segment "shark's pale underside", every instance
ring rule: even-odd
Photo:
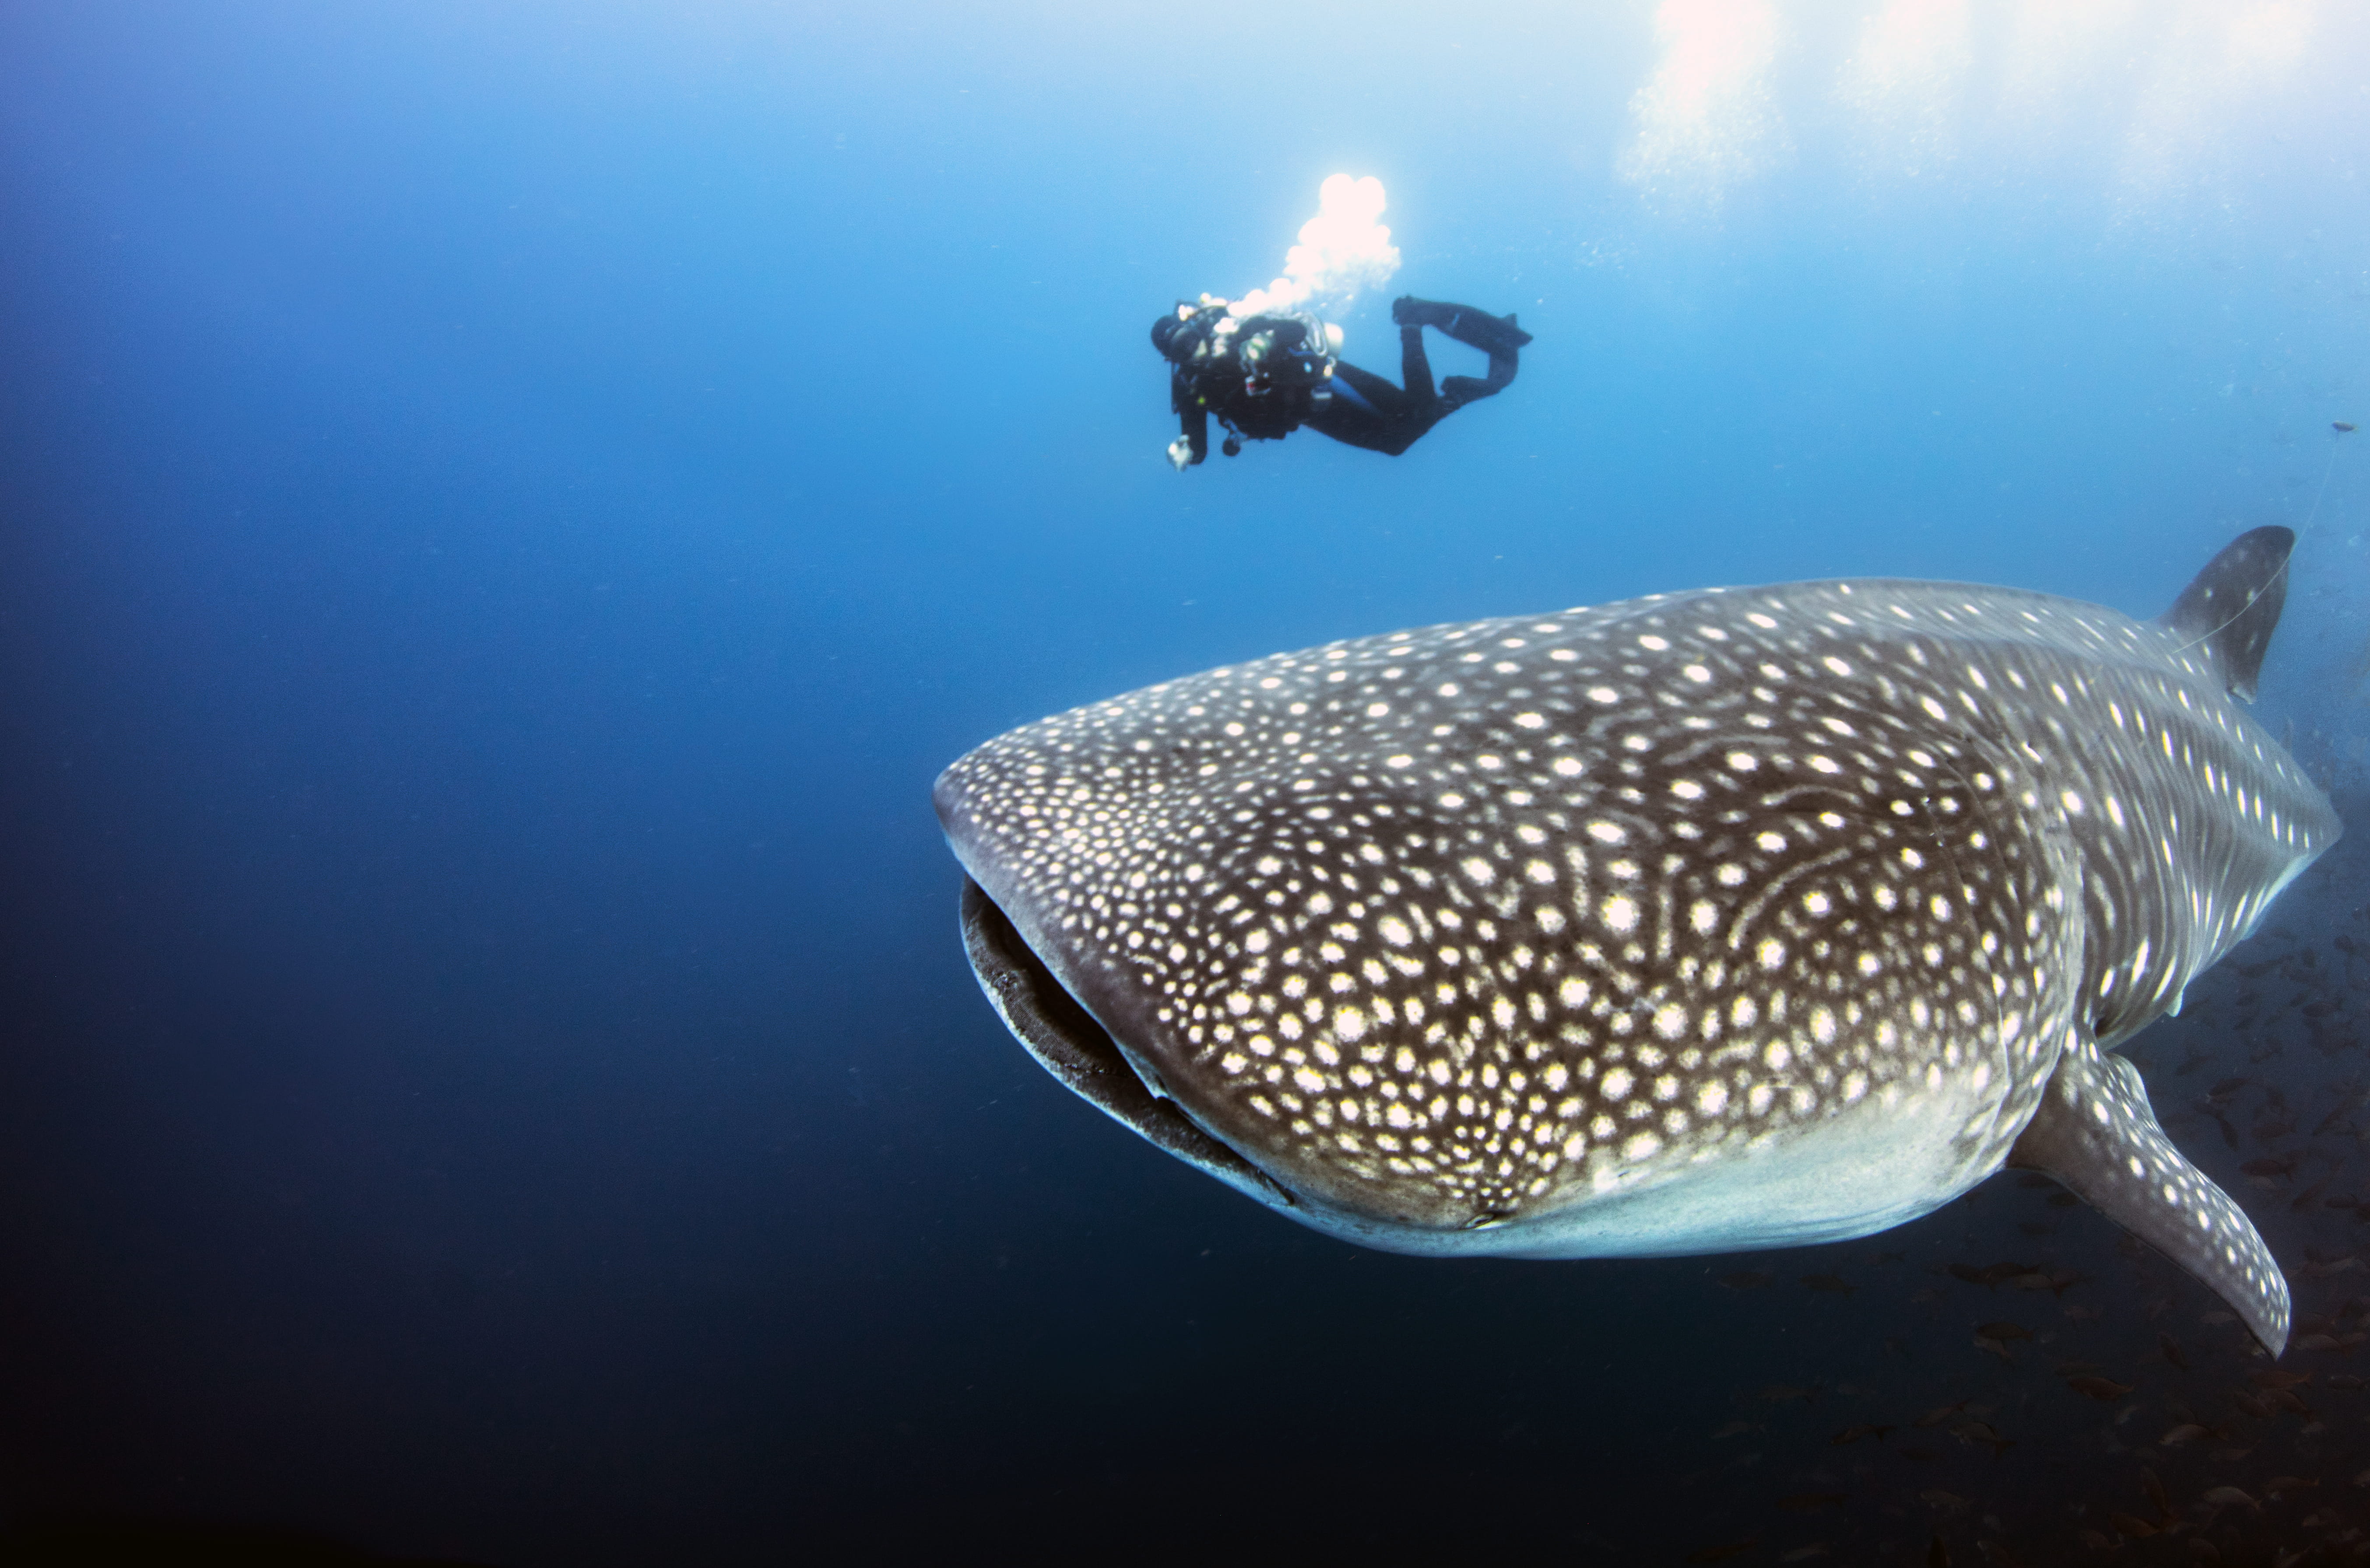
[[[1148,1139],[1309,1226],[1392,1251],[1570,1257],[1714,1252],[1856,1238],[1928,1213],[2008,1164],[2042,1170],[2217,1291],[2276,1354],[2288,1333],[2286,1282],[2246,1215],[2168,1142],[2119,1043],[2167,1011],[2341,830],[2326,798],[2243,709],[2281,609],[2292,533],[2263,527],[2232,543],[2157,621],[2023,590],[1897,580],[1843,580],[1689,593],[1348,640],[1170,681],[1009,732],[961,758],[937,781],[936,808],[968,875],[963,920],[973,966],[1011,1030],[1062,1081]]]

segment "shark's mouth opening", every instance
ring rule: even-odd
[[[1059,982],[1003,912],[976,882],[966,876],[961,900],[961,922],[968,956],[984,989],[1011,1032],[1056,1080],[1148,1141],[1271,1205],[1292,1206],[1293,1195],[1237,1153],[1207,1133],[1171,1101],[1154,1094],[1106,1030]]]

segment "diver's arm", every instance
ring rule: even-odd
[[[1180,420],[1180,435],[1167,449],[1169,459],[1179,471],[1205,461],[1208,448],[1208,409],[1180,379],[1175,389],[1174,399]]]

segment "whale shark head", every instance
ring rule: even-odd
[[[2044,1169],[2221,1290],[2275,1349],[2286,1332],[2285,1285],[2245,1216],[2165,1140],[2117,1043],[2166,1010],[2339,830],[2324,797],[2240,709],[2276,620],[2291,536],[2266,528],[2234,543],[2157,622],[2020,590],[1880,579],[1704,591],[1364,638],[1224,667],[1058,715],[989,741],[940,776],[935,802],[967,872],[963,926],[974,969],[1009,1026],[1058,1078],[1149,1139],[1310,1226],[1390,1251],[1564,1257],[1720,1251],[1863,1236],[1927,1213],[2009,1162]]]

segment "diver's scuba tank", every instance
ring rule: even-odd
[[[1252,317],[1238,329],[1236,353],[1244,369],[1246,391],[1255,397],[1280,391],[1313,392],[1332,375],[1340,330],[1306,312]]]

